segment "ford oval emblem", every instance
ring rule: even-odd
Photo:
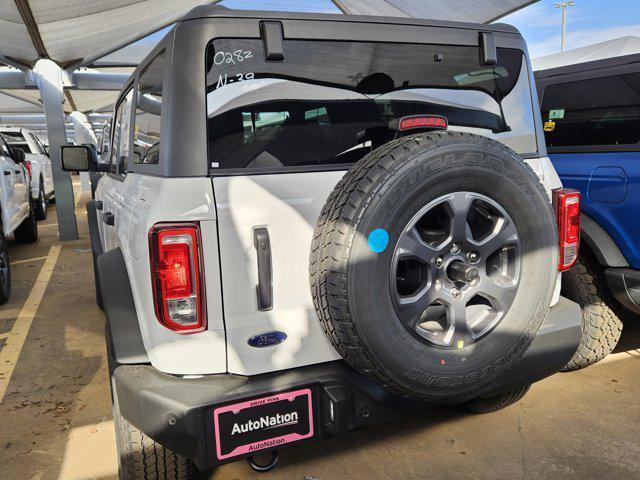
[[[262,348],[277,345],[285,341],[287,336],[284,332],[276,331],[271,331],[257,334],[249,338],[247,342],[250,346],[258,348]]]

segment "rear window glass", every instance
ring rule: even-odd
[[[481,67],[478,47],[385,43],[288,40],[284,42],[284,62],[266,62],[261,39],[218,39],[210,43],[207,53],[207,122],[210,166],[215,169],[229,169],[328,166],[353,163],[375,148],[392,139],[395,134],[389,127],[389,121],[408,115],[427,114],[446,116],[452,129],[465,129],[497,138],[521,153],[532,153],[537,150],[527,70],[522,51],[498,48],[498,66]]]
[[[161,122],[161,114],[164,72],[166,65],[166,50],[158,54],[141,73],[139,77],[136,103],[133,162],[137,164],[157,164],[159,160],[160,150]]]
[[[552,85],[547,86],[544,92],[542,104],[542,111],[547,145],[555,151],[568,146],[599,146],[636,145],[640,140],[640,74],[618,75]]]

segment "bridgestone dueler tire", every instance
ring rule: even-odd
[[[578,349],[563,371],[569,371],[581,369],[599,362],[612,352],[617,345],[623,329],[623,323],[612,308],[616,304],[616,300],[608,293],[604,273],[594,259],[588,258],[581,251],[581,256],[577,263],[567,272],[563,273],[562,288],[562,294],[580,305],[582,312],[583,333]]]
[[[548,195],[531,169],[512,151],[502,144],[485,137],[459,132],[442,132],[416,135],[395,140],[368,155],[352,167],[330,195],[322,211],[315,229],[310,258],[311,289],[315,308],[323,329],[336,349],[353,368],[396,394],[425,401],[459,403],[476,397],[516,362],[527,349],[548,313],[557,277],[557,230]],[[390,267],[395,245],[404,227],[417,211],[434,199],[455,191],[477,192],[494,200],[504,208],[516,225],[522,244],[520,286],[511,307],[499,324],[480,341],[459,349],[444,349],[429,345],[416,338],[398,320],[391,296]],[[369,233],[376,228],[385,228],[389,236],[388,247],[380,253],[372,252],[367,241]]]
[[[502,394],[486,398],[481,397],[473,399],[463,405],[464,410],[470,413],[479,414],[483,414],[492,413],[507,407],[517,402],[524,397],[532,385],[526,385],[521,387],[513,389]]]

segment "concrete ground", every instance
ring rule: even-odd
[[[640,477],[640,321],[626,323],[623,339],[616,353],[594,367],[578,372],[558,374],[535,385],[523,401],[500,412],[483,416],[466,415],[454,408],[442,408],[406,417],[396,422],[363,429],[344,436],[291,448],[281,453],[281,465],[270,473],[259,475],[251,471],[245,461],[223,466],[201,478],[220,480],[245,479],[386,479],[636,479]],[[117,478],[117,466],[103,334],[104,316],[95,305],[90,249],[82,200],[77,211],[82,239],[62,244],[57,240],[55,206],[49,208],[49,218],[39,224],[41,238],[36,245],[10,244],[13,280],[11,301],[0,308],[0,480],[44,479],[79,480]]]

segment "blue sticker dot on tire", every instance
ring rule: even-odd
[[[386,248],[389,242],[389,236],[386,230],[381,228],[378,228],[372,231],[371,231],[368,237],[368,244],[371,250],[377,253],[383,252]]]

